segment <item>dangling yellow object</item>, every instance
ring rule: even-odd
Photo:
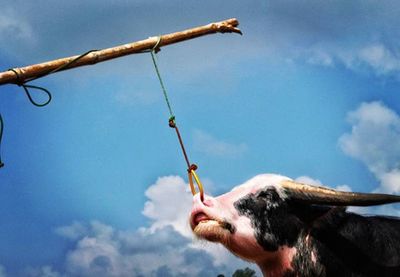
[[[204,199],[204,191],[203,186],[199,178],[194,169],[190,169],[188,172],[188,177],[191,190],[191,191],[194,196],[197,192],[194,185],[193,178],[193,176],[197,184],[198,190],[199,188],[200,198],[202,202]]]

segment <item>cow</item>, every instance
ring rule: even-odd
[[[251,179],[227,193],[214,198],[207,195],[201,200],[199,194],[194,195],[189,222],[194,233],[198,238],[222,244],[234,254],[243,259],[257,264],[265,276],[400,276],[400,218],[381,216],[363,216],[346,210],[346,206],[368,206],[400,202],[400,196],[395,195],[343,192],[321,186],[315,186],[298,183],[286,177],[272,174],[263,174]]]

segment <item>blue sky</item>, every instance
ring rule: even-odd
[[[207,192],[217,196],[255,175],[269,172],[353,191],[400,193],[400,97],[398,91],[400,72],[399,30],[400,6],[396,1],[245,1],[192,1],[40,1],[10,1],[3,3],[0,13],[0,65],[3,70],[117,45],[233,17],[238,18],[243,36],[232,34],[208,36],[166,47],[158,55],[159,65],[191,158],[197,164]],[[174,132],[167,126],[168,114],[149,54],[140,54],[53,75],[33,82],[52,90],[52,103],[42,109],[30,105],[21,88],[11,85],[0,86],[0,111],[6,123],[1,150],[5,167],[0,170],[0,276],[210,276],[220,273],[229,274],[237,268],[247,266],[213,245],[193,241],[186,223],[191,197],[186,185],[185,166]],[[400,215],[398,207],[393,206],[359,211]],[[39,92],[33,96],[43,100]]]

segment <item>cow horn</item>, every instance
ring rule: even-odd
[[[338,206],[368,206],[379,205],[397,202],[400,202],[400,196],[396,195],[382,194],[368,193],[348,192],[340,191],[320,186],[315,186],[299,183],[292,181],[283,181],[282,186],[290,199],[301,202],[311,204]]]

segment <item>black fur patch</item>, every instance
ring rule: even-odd
[[[282,199],[280,197],[275,188],[271,187],[260,191],[255,194],[249,194],[235,202],[234,206],[238,211],[239,215],[244,215],[250,218],[257,242],[267,251],[276,251],[281,246],[285,245],[291,247],[294,245],[298,238],[299,233],[304,226],[300,220],[294,216],[290,216],[289,208],[286,202]]]
[[[381,216],[367,217],[347,212],[344,208],[303,204],[289,199],[282,200],[274,187],[270,187],[253,194],[249,194],[235,202],[234,206],[240,214],[250,218],[256,240],[266,251],[275,251],[284,246],[296,248],[297,252],[291,263],[293,271],[287,272],[284,276],[400,276],[400,220],[396,218],[380,217]]]
[[[223,221],[221,224],[222,228],[227,229],[232,235],[235,231],[235,229],[234,225],[233,225],[227,221]]]
[[[313,228],[311,233],[315,246],[318,250],[319,254],[319,261],[326,266],[326,276],[400,276],[400,220],[392,218],[393,219],[378,216],[374,217],[366,217],[344,211],[336,214],[331,220],[327,220],[324,225]]]

